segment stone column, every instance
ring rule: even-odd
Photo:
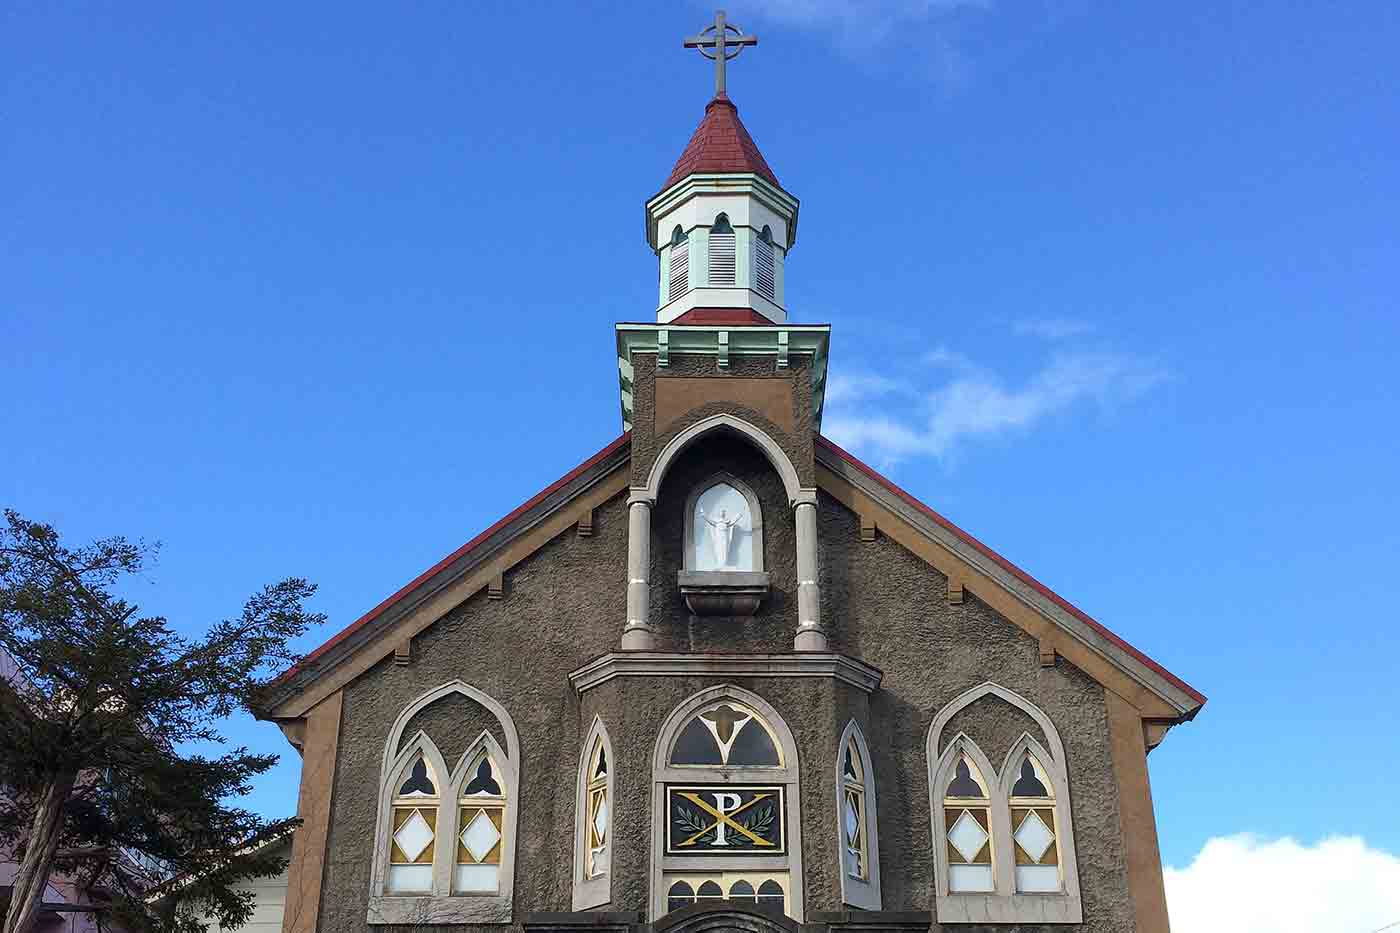
[[[802,496],[794,502],[795,512],[797,548],[798,602],[799,623],[794,643],[795,650],[823,651],[827,649],[827,638],[821,623],[816,498],[815,490],[803,490]]]
[[[634,492],[629,500],[629,521],[627,601],[627,618],[620,645],[623,650],[650,650],[653,646],[653,635],[649,622],[649,589],[651,500],[643,493]]]

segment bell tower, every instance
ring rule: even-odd
[[[784,272],[786,255],[795,243],[799,201],[784,189],[747,131],[726,91],[725,64],[758,40],[727,21],[721,10],[713,24],[684,43],[716,62],[716,89],[701,121],[661,189],[646,204],[646,237],[659,262],[657,323],[785,323]]]

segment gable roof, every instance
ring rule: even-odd
[[[782,187],[738,116],[737,108],[725,94],[719,93],[706,107],[705,114],[662,188],[662,192],[684,178],[693,174],[729,174],[750,173],[758,175],[776,186]]]
[[[361,648],[384,637],[405,640],[432,623],[444,612],[486,586],[486,580],[503,572],[592,509],[628,488],[625,467],[630,461],[630,433],[624,434],[414,579],[323,644],[269,686],[259,715],[280,719],[277,710],[326,677],[345,683],[383,654],[364,659],[349,672],[332,673]],[[1204,695],[985,544],[820,434],[816,446],[818,465],[828,471],[828,483],[819,471],[818,486],[856,510],[831,484],[841,480],[956,560],[958,566],[971,568],[1020,602],[998,605],[986,594],[999,612],[1022,616],[1017,606],[1028,608],[1056,629],[1057,648],[1082,669],[1097,656],[1120,671],[1172,721],[1189,721],[1206,701]],[[886,518],[883,529],[898,539]],[[428,611],[412,616],[421,607]]]

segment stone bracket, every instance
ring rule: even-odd
[[[1042,635],[1039,640],[1039,650],[1040,666],[1044,668],[1055,667],[1057,656],[1053,642],[1048,636]]]
[[[737,617],[754,615],[770,589],[770,574],[762,571],[699,571],[683,570],[678,573],[679,589],[689,609],[695,616],[718,616]]]
[[[965,593],[964,581],[960,578],[948,577],[947,596],[949,605],[961,605],[964,603]]]
[[[577,533],[578,537],[591,537],[594,533],[594,510],[590,508],[582,513],[577,524]]]
[[[488,582],[488,600],[502,600],[504,597],[504,573],[498,570]]]
[[[663,328],[658,330],[656,335],[657,341],[657,367],[669,367],[669,331]]]
[[[876,526],[873,518],[866,515],[860,515],[859,540],[867,543],[876,541]]]
[[[718,360],[717,365],[720,370],[728,370],[730,365],[729,356],[729,333],[726,331],[720,331],[717,336],[717,350]]]
[[[406,639],[394,647],[394,664],[397,666],[405,666],[410,663],[412,655],[411,644],[411,640]]]
[[[779,331],[777,338],[777,344],[778,354],[776,368],[780,370],[785,369],[789,367],[789,336],[787,331]]]

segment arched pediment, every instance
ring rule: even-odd
[[[799,933],[801,925],[784,915],[728,903],[720,905],[702,904],[690,906],[671,913],[657,921],[653,928],[658,933]]]

